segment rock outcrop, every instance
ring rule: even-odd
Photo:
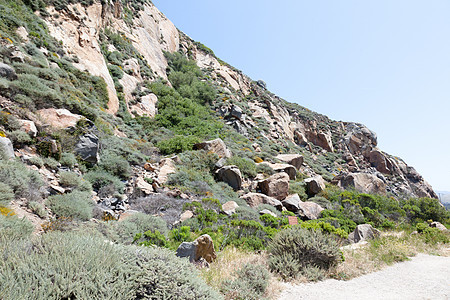
[[[231,151],[227,148],[224,142],[219,138],[216,139],[200,143],[194,145],[194,149],[199,150],[203,150],[217,154],[220,157],[228,158],[232,156],[232,155]]]

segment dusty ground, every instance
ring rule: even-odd
[[[396,300],[411,299],[450,299],[450,257],[434,256],[419,254],[409,261],[396,264],[383,270],[369,274],[347,281],[340,281],[331,279],[316,283],[311,283],[295,285],[286,285],[287,289],[279,296],[279,300],[315,299],[325,300],[370,299]]]

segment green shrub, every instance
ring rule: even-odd
[[[27,204],[27,205],[29,209],[30,209],[37,215],[41,218],[44,218],[48,216],[47,212],[44,207],[43,204],[40,203],[35,201],[32,201]]]
[[[29,144],[33,141],[32,140],[28,133],[25,132],[21,130],[17,130],[13,131],[8,134],[8,138],[11,140],[16,147],[20,147],[24,145]]]
[[[303,201],[307,201],[308,197],[308,196],[306,193],[306,187],[304,182],[302,182],[290,181],[289,186],[289,194],[298,194],[301,200]]]
[[[149,215],[142,213],[136,213],[120,222],[113,222],[113,230],[111,238],[116,241],[126,244],[132,243],[136,234],[145,232],[149,231],[154,232],[159,231],[163,236],[167,236],[169,231],[166,222],[159,217]]]
[[[67,167],[71,168],[75,165],[77,164],[77,160],[74,154],[72,153],[63,152],[61,155],[60,161],[61,165]]]
[[[172,252],[159,248],[147,248],[131,246],[116,245],[95,237],[73,233],[54,232],[46,234],[29,242],[0,243],[0,253],[7,253],[0,262],[0,295],[4,300],[21,299],[127,299],[223,299],[220,295],[202,282],[196,270],[188,261],[177,258]],[[39,276],[30,276],[30,274],[39,274]]]
[[[58,174],[60,174],[60,178],[59,180],[61,185],[66,188],[70,188],[75,189],[81,191],[88,191],[88,192],[92,191],[92,186],[89,181],[85,180],[81,176],[74,172],[67,171],[63,171]]]
[[[123,77],[124,73],[120,67],[115,65],[109,64],[108,67],[108,69],[113,78],[121,79]]]
[[[52,211],[57,217],[68,217],[73,219],[78,220],[86,221],[92,218],[93,202],[92,204],[91,196],[89,192],[74,191],[68,194],[58,195],[51,196],[47,198],[46,204]]]
[[[236,280],[227,280],[222,283],[221,292],[229,299],[256,300],[261,299],[265,292],[267,288],[269,282],[270,274],[264,266],[247,263],[241,268],[235,272]]]
[[[0,206],[8,206],[13,199],[14,201],[14,193],[11,187],[6,184],[2,182],[0,182]]]
[[[263,163],[259,163],[257,164],[256,165],[256,171],[257,173],[261,173],[265,175],[265,176],[269,176],[274,174],[275,173],[273,169],[267,164]]]
[[[120,181],[120,179],[110,174],[103,170],[92,170],[85,174],[84,177],[87,180],[91,183],[94,190],[98,191],[102,188],[109,186],[110,186],[116,191],[120,193],[123,193],[124,188],[124,184]]]
[[[2,214],[0,214],[0,249],[2,244],[9,240],[20,239],[29,237],[34,229],[33,225],[25,218],[21,219],[14,215],[5,216]],[[2,284],[0,284],[0,296],[2,295],[1,291]],[[0,270],[1,275],[2,270]],[[0,254],[2,254],[1,250]]]
[[[40,168],[44,166],[44,162],[42,158],[38,156],[33,156],[35,157],[30,157],[28,160],[29,163],[36,166]]]
[[[245,177],[254,177],[257,175],[256,166],[255,162],[252,160],[248,158],[244,158],[237,156],[231,156],[233,157],[227,159],[227,165],[236,165]]]
[[[100,163],[98,163],[99,167],[116,176],[123,178],[128,178],[131,174],[131,167],[127,160],[123,157],[115,153],[111,152],[106,152],[101,155]]]
[[[339,261],[341,257],[341,253],[339,249],[339,244],[334,236],[320,231],[306,229],[299,227],[293,227],[279,232],[268,245],[268,251],[270,255],[269,260],[270,269],[274,272],[278,273],[284,278],[295,278],[303,268],[313,266],[317,267],[323,270],[327,269]]]
[[[13,190],[16,197],[21,197],[26,198],[29,200],[33,200],[40,197],[39,189],[43,184],[40,174],[36,171],[30,170],[23,164],[16,161],[12,161],[0,160],[0,182],[1,182],[9,186]]]
[[[157,147],[160,149],[161,153],[166,154],[179,153],[193,149],[193,145],[200,142],[201,141],[198,137],[194,136],[182,136],[178,135],[170,139],[164,140],[161,141],[157,143]]]
[[[53,159],[55,158],[47,157],[49,158],[44,158],[43,161],[44,165],[50,169],[53,170],[59,169],[58,168],[60,164],[57,160]]]

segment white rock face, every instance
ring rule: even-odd
[[[167,80],[166,70],[167,62],[162,51],[174,52],[179,50],[179,34],[177,29],[153,4],[146,4],[138,17],[134,19],[132,29],[123,20],[118,17],[116,6],[112,9],[104,9],[101,3],[97,2],[88,7],[84,7],[80,4],[69,5],[66,12],[58,12],[58,18],[50,17],[45,20],[52,36],[63,42],[64,50],[70,55],[77,56],[80,62],[73,65],[81,70],[85,70],[92,74],[103,78],[107,85],[109,99],[108,112],[114,114],[118,112],[119,104],[113,80],[109,72],[98,41],[100,31],[107,26],[124,33],[136,49],[145,59],[155,74]],[[142,81],[140,74],[125,75],[121,82],[124,87],[124,94],[127,101],[131,99],[131,94],[137,83]],[[57,12],[53,7],[48,7],[49,15],[54,16]]]
[[[68,12],[64,13],[58,12],[59,18],[55,19],[51,17],[45,20],[51,34],[55,38],[63,42],[64,48],[68,54],[75,55],[79,58],[79,62],[73,65],[81,70],[85,70],[93,75],[101,77],[106,81],[109,99],[108,106],[108,112],[114,114],[118,111],[119,105],[118,99],[113,80],[109,73],[106,62],[100,50],[100,46],[98,42],[99,33],[103,26],[105,21],[102,17],[102,3],[95,3],[88,7],[84,7],[80,3],[66,7]],[[53,7],[48,7],[47,11],[52,16],[58,13]],[[76,10],[79,14],[75,13]]]

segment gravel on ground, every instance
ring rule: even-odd
[[[286,290],[281,294],[279,300],[316,299],[325,300],[329,299],[336,300],[358,299],[365,300],[377,299],[388,300],[397,300],[450,299],[450,257],[435,256],[419,254],[408,261],[399,263],[382,270],[347,281],[342,281],[331,279],[315,283],[308,283],[296,285],[288,285]]]

